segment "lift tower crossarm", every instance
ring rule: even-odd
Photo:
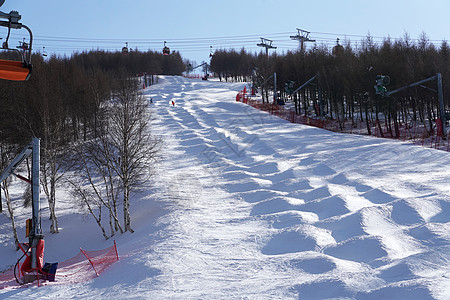
[[[270,49],[274,49],[278,48],[272,45],[273,41],[265,38],[262,38],[261,36],[260,40],[261,38],[261,43],[258,43],[257,46],[266,47]]]
[[[272,45],[273,41],[268,39],[264,38],[261,37],[261,43],[258,43],[257,46],[262,47],[264,47],[266,50],[266,56],[269,57],[268,51],[270,50],[268,49],[276,49],[278,48]]]
[[[300,49],[303,53],[304,49],[304,42],[316,42],[316,40],[310,39],[309,36],[310,32],[308,31],[297,28],[298,33],[294,36],[290,36],[291,39],[294,40],[298,40],[300,43]]]

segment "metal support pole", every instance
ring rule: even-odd
[[[275,72],[273,76],[274,76],[274,104],[277,104],[277,77]]]
[[[323,102],[322,93],[322,89],[319,84],[318,87],[318,94],[319,106],[319,110],[320,120],[323,120],[324,113],[323,112],[323,108],[324,110],[323,105],[324,107]]]
[[[446,131],[446,125],[445,127],[446,119],[444,105],[443,94],[442,81],[442,77],[441,73],[437,73],[438,91],[438,96],[440,107],[440,114],[442,130],[442,135],[443,139],[446,139],[447,134]]]
[[[25,159],[30,155],[32,155],[32,172],[31,176],[32,194],[32,227],[29,236],[29,245],[31,248],[31,269],[37,269],[38,265],[36,256],[37,252],[37,248],[39,241],[43,239],[43,236],[41,228],[40,209],[40,193],[39,189],[40,177],[40,138],[33,138],[30,144],[27,145],[18,156],[16,156],[0,175],[0,183],[13,173]],[[23,177],[17,175],[19,178],[24,179]],[[25,178],[25,181],[30,182],[30,181]]]
[[[32,230],[30,235],[31,257],[31,269],[37,269],[36,248],[40,239],[42,239],[42,235],[40,221],[40,194],[39,190],[40,164],[40,138],[33,138],[32,141],[32,206]]]

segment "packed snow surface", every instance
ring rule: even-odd
[[[163,138],[162,157],[146,192],[135,196],[131,204],[133,233],[115,235],[120,259],[96,279],[83,283],[0,290],[0,298],[21,299],[70,299],[414,299],[450,299],[450,154],[397,141],[329,132],[316,128],[291,123],[235,101],[236,94],[245,84],[194,80],[170,76],[161,78],[158,84],[144,90],[152,115],[152,132]],[[62,261],[77,254],[80,247],[87,250],[104,249],[112,244],[112,239],[105,241],[91,217],[80,212],[74,199],[63,189],[59,192],[57,206],[61,233],[49,234],[48,209],[42,196],[42,211],[46,242],[45,261],[52,262]],[[19,254],[14,251],[10,222],[5,213],[0,217],[0,236],[3,246],[0,251],[0,269],[12,266]],[[16,180],[12,182],[19,236],[25,242],[24,225],[31,212],[20,207],[23,185]]]

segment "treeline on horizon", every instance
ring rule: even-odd
[[[180,75],[186,68],[178,51],[167,56],[161,53],[150,51],[146,52],[130,51],[127,55],[120,52],[90,51],[88,52],[76,53],[69,57],[53,56],[46,58],[39,54],[33,54],[32,59],[33,71],[29,80],[25,82],[17,82],[0,80],[0,117],[2,121],[0,125],[0,142],[5,143],[23,144],[29,142],[32,136],[40,137],[45,135],[52,123],[62,123],[67,142],[76,141],[80,138],[86,139],[89,133],[95,133],[97,129],[96,116],[100,106],[106,101],[110,100],[112,92],[115,88],[114,84],[120,77],[131,77],[145,73],[149,74]]]
[[[244,50],[217,50],[211,59],[210,68],[221,80],[246,81],[254,80],[263,90],[273,89],[273,83],[268,79],[273,73],[277,73],[277,89],[279,96],[287,100],[295,100],[296,113],[320,115],[343,122],[354,119],[359,114],[360,118],[369,121],[389,119],[393,122],[406,122],[407,118],[429,123],[427,129],[432,134],[434,120],[438,117],[437,94],[420,87],[412,88],[386,99],[374,94],[375,77],[381,74],[390,76],[391,82],[387,88],[392,89],[407,85],[440,72],[443,76],[444,100],[447,106],[450,93],[450,48],[445,40],[438,47],[431,43],[424,33],[415,41],[406,34],[400,40],[387,38],[380,44],[375,43],[370,34],[356,46],[345,40],[341,45],[330,48],[325,45],[314,44],[308,51],[290,51],[280,54],[273,53],[268,57],[262,53],[250,53]],[[72,141],[86,137],[89,132],[95,132],[95,114],[100,104],[109,99],[115,78],[122,76],[133,76],[145,72],[149,74],[181,75],[187,67],[178,51],[168,55],[151,51],[130,51],[126,56],[120,52],[108,52],[99,50],[73,54],[69,57],[52,56],[44,59],[39,53],[32,56],[33,72],[29,82],[0,81],[0,100],[2,104],[0,115],[3,121],[0,125],[0,140],[14,143],[27,141],[32,136],[42,136],[45,118],[49,118],[48,122],[64,121],[67,138]],[[292,87],[296,88],[318,73],[318,80],[293,96],[285,92],[286,82],[295,82]],[[48,116],[39,116],[43,106],[50,112]],[[323,103],[318,105],[318,93],[320,89]],[[429,82],[430,87],[435,88],[435,84]],[[322,113],[317,109],[323,106]]]
[[[268,57],[262,53],[250,53],[243,50],[217,50],[212,57],[210,69],[222,80],[245,81],[253,81],[258,88],[273,90],[273,80],[268,79],[273,73],[277,73],[277,86],[278,96],[286,100],[295,101],[295,109],[297,114],[320,116],[336,120],[342,125],[347,121],[355,122],[358,118],[367,123],[368,134],[371,134],[370,127],[375,123],[386,122],[392,137],[398,137],[400,125],[412,121],[423,122],[428,133],[432,135],[435,128],[434,122],[439,116],[439,104],[437,98],[437,93],[427,88],[419,87],[412,88],[385,98],[375,94],[374,87],[377,75],[388,75],[390,78],[389,91],[441,73],[443,78],[443,92],[445,104],[448,108],[450,92],[450,50],[447,41],[443,41],[439,46],[435,46],[424,33],[414,42],[407,33],[400,39],[387,38],[380,44],[375,43],[370,34],[357,45],[351,45],[349,40],[330,48],[325,45],[314,44],[311,49],[306,51],[291,51],[281,54],[273,53]],[[292,81],[294,90],[315,75],[319,75],[314,82],[294,95],[285,92],[286,83]],[[436,81],[423,84],[432,89],[437,89]],[[320,97],[323,103],[318,103]],[[321,113],[319,107],[323,107]]]

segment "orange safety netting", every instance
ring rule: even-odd
[[[43,280],[41,274],[32,274],[37,278],[33,282],[25,285],[20,285],[16,280],[13,267],[0,274],[0,289],[9,288],[17,288],[22,286],[49,285],[75,283],[85,282],[99,276],[104,270],[119,259],[116,245],[114,242],[114,245],[105,249],[94,251],[87,251],[80,248],[80,252],[75,256],[58,264],[58,267],[55,276],[55,281],[49,282]],[[20,273],[20,265],[16,270],[16,275],[21,279],[19,276],[23,277]]]

